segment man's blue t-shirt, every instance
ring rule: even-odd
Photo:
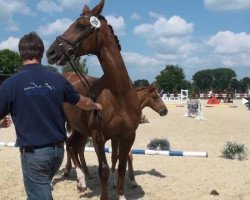
[[[20,71],[3,82],[0,87],[0,119],[10,113],[15,126],[17,136],[16,145],[21,147],[30,146],[38,146],[65,141],[66,137],[65,124],[65,116],[63,108],[63,103],[66,102],[74,105],[79,101],[80,95],[74,90],[72,85],[63,77],[59,74],[51,71],[39,64],[29,64],[22,67]]]

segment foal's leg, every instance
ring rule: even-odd
[[[66,161],[64,176],[67,177],[68,177],[72,168],[71,158],[70,154],[69,149],[70,146],[74,145],[75,142],[74,141],[75,135],[74,137],[75,133],[75,132],[72,128],[72,132],[71,135],[67,138],[66,142],[67,158],[67,163]],[[68,123],[67,124],[68,126]]]
[[[67,161],[65,167],[64,176],[67,177],[68,177],[72,168],[72,166],[70,154],[67,148]]]
[[[79,148],[76,147],[80,146],[77,144],[81,141],[80,139],[82,135],[79,132],[75,131],[75,134],[71,137],[75,137],[76,139],[69,140],[66,144],[67,146],[67,152],[69,153],[72,160],[74,164],[76,170],[78,183],[77,188],[82,192],[86,190],[87,188],[86,186],[85,175],[81,169],[81,165],[79,160],[78,157]],[[76,143],[75,145],[73,142],[73,140]]]
[[[119,199],[120,200],[124,200],[126,199],[124,195],[124,180],[126,169],[128,154],[131,149],[132,146],[134,142],[135,137],[135,133],[134,133],[128,138],[124,138],[126,139],[121,138],[119,141],[119,157],[118,174],[117,191],[117,192]]]
[[[78,154],[81,164],[82,168],[87,178],[92,178],[92,176],[91,176],[87,167],[85,158],[84,153],[85,147],[88,140],[88,137],[82,137],[81,144],[81,148],[80,146]]]
[[[133,189],[134,188],[138,186],[138,185],[135,180],[134,176],[133,163],[133,156],[131,150],[128,155],[128,172],[129,178],[131,181]]]
[[[117,183],[116,185],[116,173],[115,171],[116,165],[118,158],[118,141],[116,139],[112,139],[111,142],[112,150],[112,154],[111,158],[112,162],[111,171],[111,178],[110,176],[112,186],[115,187],[116,187]]]

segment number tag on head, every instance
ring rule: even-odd
[[[98,18],[94,16],[91,16],[90,18],[90,22],[93,27],[98,28],[102,25],[101,24]]]

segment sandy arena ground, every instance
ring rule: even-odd
[[[125,194],[128,200],[136,199],[145,200],[250,200],[250,159],[242,161],[225,159],[221,157],[221,151],[226,141],[234,141],[245,144],[250,151],[250,111],[241,105],[241,101],[237,101],[238,108],[227,108],[223,107],[213,108],[209,108],[202,106],[203,114],[207,121],[199,121],[183,116],[187,108],[177,108],[169,105],[169,114],[165,117],[161,117],[149,108],[142,110],[151,123],[140,125],[137,131],[137,136],[133,148],[141,148],[145,149],[151,138],[168,138],[171,144],[172,150],[193,151],[204,151],[208,152],[208,158],[204,157],[172,157],[156,155],[134,155],[134,163],[135,177],[140,187],[132,188],[127,177],[125,185]],[[9,200],[24,200],[26,197],[22,181],[19,153],[18,148],[6,147],[0,147],[0,199]],[[63,178],[63,174],[66,158],[56,178],[53,194],[55,200],[99,199],[100,193],[100,187],[97,169],[97,161],[95,153],[86,152],[86,158],[90,171],[94,178],[87,181],[88,189],[84,194],[78,194],[76,187],[76,173],[73,171],[68,179]],[[0,130],[0,141],[10,142],[15,140],[14,126],[10,128]],[[115,199],[115,190],[109,186],[110,199]],[[209,194],[212,190],[216,190],[220,194],[216,196]],[[106,154],[109,161],[110,161],[110,154]]]

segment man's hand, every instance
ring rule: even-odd
[[[12,122],[12,120],[10,116],[9,115],[7,116],[1,120],[0,121],[0,128],[6,128],[10,126],[11,126]]]
[[[96,107],[96,110],[102,110],[102,108],[101,104],[97,103],[95,103]]]

